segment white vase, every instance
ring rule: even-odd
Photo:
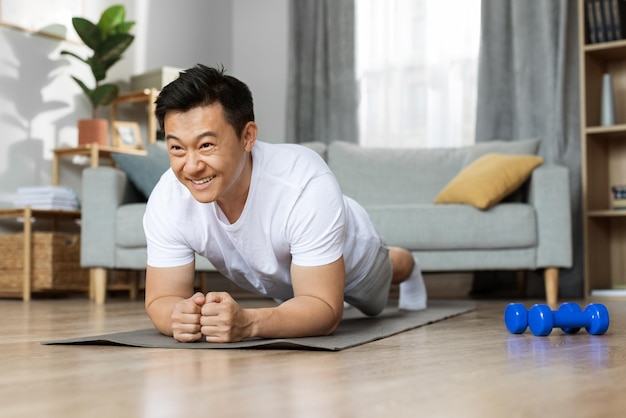
[[[607,73],[603,75],[602,85],[601,110],[601,126],[610,126],[615,124],[615,118],[614,101],[612,83],[612,79],[611,74]]]

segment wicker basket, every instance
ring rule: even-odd
[[[57,290],[86,291],[89,287],[89,270],[80,268],[80,238],[78,234],[54,232],[33,232],[32,237],[32,247],[31,254],[32,264],[31,271],[32,275],[31,288],[32,292]],[[10,234],[0,234],[0,292],[22,292],[24,259],[23,250],[23,233],[14,233]]]

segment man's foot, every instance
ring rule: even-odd
[[[415,265],[409,277],[404,281],[400,283],[399,288],[400,291],[398,308],[402,310],[418,311],[426,309],[427,305],[427,292],[418,262],[416,260]]]

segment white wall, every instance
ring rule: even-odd
[[[89,115],[88,109],[78,98],[77,88],[67,75],[70,71],[81,79],[88,75],[85,69],[60,62],[58,58],[60,49],[67,48],[79,53],[85,48],[78,45],[30,34],[17,30],[0,27],[0,144],[0,202],[9,200],[17,187],[31,185],[49,184],[52,152],[54,147],[76,143],[76,120]]]
[[[233,0],[235,18],[233,22],[233,74],[249,85],[255,101],[255,116],[259,129],[258,139],[269,142],[285,142],[285,130],[287,79],[288,41],[288,0]]]
[[[126,90],[131,76],[163,66],[188,67],[198,63],[210,65],[223,64],[230,73],[248,84],[254,94],[257,119],[260,126],[260,139],[275,142],[284,142],[287,59],[287,20],[288,0],[180,0],[176,2],[165,0],[123,0],[129,19],[138,21],[134,31],[136,39],[121,61],[109,72],[109,80],[117,82]],[[50,185],[52,150],[57,147],[77,145],[76,120],[90,115],[90,108],[82,93],[69,76],[74,75],[88,79],[89,73],[85,65],[69,58],[59,58],[61,49],[70,49],[85,56],[88,51],[83,45],[54,39],[0,26],[0,206],[11,206],[19,186]],[[80,192],[80,174],[83,167],[64,159],[61,166],[61,184],[69,186]],[[91,0],[85,3],[85,17],[95,21],[103,9],[120,0]],[[108,117],[106,109],[99,117]]]

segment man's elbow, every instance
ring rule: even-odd
[[[336,330],[341,322],[343,315],[343,304],[337,309],[331,309],[331,316],[323,333],[323,335],[332,335]]]

